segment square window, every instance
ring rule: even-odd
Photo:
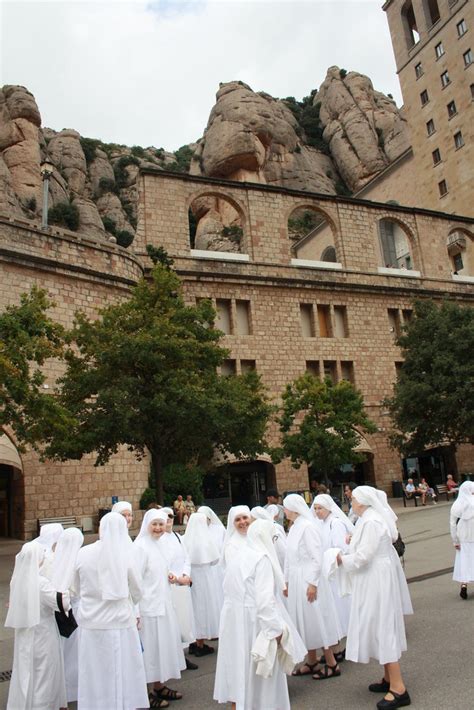
[[[238,335],[247,335],[251,334],[251,322],[250,305],[250,301],[242,300],[236,300],[236,329]]]
[[[330,309],[329,305],[324,305],[318,304],[317,307],[318,320],[319,330],[319,337],[332,337],[331,319],[330,314]]]
[[[398,338],[401,333],[401,327],[400,314],[398,309],[388,309],[387,311],[389,324],[390,332],[393,333],[394,338]]]
[[[306,373],[311,375],[317,378],[320,378],[320,365],[319,360],[308,360],[310,361],[306,361]]]
[[[472,53],[471,49],[468,49],[463,55],[464,63],[465,67],[466,67],[473,63],[474,59],[473,53]]]
[[[441,157],[440,150],[437,148],[432,152],[432,156],[434,165],[436,165],[441,162]]]
[[[216,328],[224,333],[229,336],[232,332],[231,301],[227,299],[216,299],[216,309],[217,313],[216,324]]]
[[[448,192],[448,189],[446,180],[441,180],[438,184],[439,191],[440,197],[441,197],[445,196]]]
[[[457,114],[457,110],[456,105],[454,100],[450,102],[449,102],[447,106],[448,116],[450,118],[456,115]]]
[[[415,65],[415,74],[417,79],[424,75],[422,64],[421,62]]]
[[[429,136],[435,133],[435,125],[433,119],[430,119],[426,124],[427,133]]]
[[[462,147],[463,145],[464,147],[464,141],[461,130],[453,135],[455,147],[457,149]]]
[[[467,31],[467,27],[466,23],[464,19],[463,19],[458,22],[456,26],[457,28],[458,37],[462,37]]]
[[[442,42],[439,42],[435,47],[435,53],[437,60],[445,54],[445,51]]]
[[[337,365],[336,361],[327,361],[323,361],[324,373],[324,378],[329,378],[335,385],[337,381]]]
[[[312,304],[306,304],[300,303],[300,320],[302,333],[303,337],[315,337],[315,333],[313,312],[313,308]]]
[[[347,310],[346,306],[334,306],[334,331],[335,337],[348,337],[347,314]]]
[[[429,91],[425,90],[420,93],[420,98],[421,104],[422,106],[426,105],[429,101],[429,97],[428,92]]]
[[[222,376],[231,376],[236,374],[236,359],[227,359],[222,362],[221,367],[221,372]]]
[[[353,362],[349,361],[341,361],[341,379],[346,380],[354,384],[354,367]]]
[[[256,370],[256,361],[254,360],[250,360],[242,359],[240,365],[241,363],[241,373],[244,374]]]
[[[450,84],[450,80],[449,76],[448,71],[446,71],[442,73],[440,77],[442,86],[444,88]]]

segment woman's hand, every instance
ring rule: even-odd
[[[173,584],[177,582],[177,578],[174,574],[170,573],[168,575],[168,579],[171,584]]]
[[[288,586],[285,586],[287,587],[283,590],[283,594],[287,599],[288,595]]]
[[[189,586],[191,580],[190,579],[187,575],[184,574],[177,578],[177,583],[182,586]]]
[[[317,598],[317,589],[316,585],[308,584],[306,595],[309,603],[313,603]]]
[[[461,548],[460,544],[458,543],[454,543],[454,546],[456,550],[460,550]]]
[[[342,564],[342,558],[340,553],[338,553],[336,559],[338,567],[339,566]]]

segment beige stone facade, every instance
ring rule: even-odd
[[[474,220],[419,209],[319,195],[272,187],[168,174],[158,171],[143,171],[140,180],[139,229],[135,244],[136,253],[144,258],[146,243],[164,247],[175,260],[175,266],[183,281],[187,299],[211,298],[219,310],[228,308],[228,315],[219,321],[226,333],[224,342],[231,352],[229,370],[238,372],[253,364],[276,401],[287,382],[308,370],[354,381],[363,394],[367,409],[380,431],[367,439],[369,456],[360,476],[391,491],[390,482],[402,478],[400,457],[388,446],[386,432],[390,424],[381,402],[390,393],[401,357],[393,338],[411,311],[413,299],[427,297],[439,299],[447,296],[469,304],[474,303],[474,281],[453,275],[446,241],[453,232],[461,232],[471,239],[474,232]],[[244,232],[239,253],[209,252],[191,249],[187,210],[195,200],[212,196],[228,201],[237,210]],[[313,209],[325,217],[337,257],[336,263],[294,258],[288,232],[288,219],[295,209]],[[404,234],[411,261],[411,268],[390,268],[385,265],[380,244],[380,221],[388,221]],[[307,470],[293,470],[287,461],[276,468],[276,481],[281,491],[308,487]],[[242,332],[236,315],[240,304],[246,303],[249,327]],[[463,471],[473,470],[474,463],[471,447],[462,458]],[[273,428],[269,434],[275,445],[276,432]],[[267,472],[267,484],[272,482],[271,472]]]
[[[397,179],[393,183],[393,198],[404,204],[413,204],[414,198],[417,205],[450,213],[473,216],[474,165],[474,8],[472,0],[387,0],[383,7],[387,15],[404,103],[404,109],[411,133],[413,155],[411,180],[407,183],[414,197],[405,199],[406,191]],[[377,193],[364,189],[363,198],[378,199]]]

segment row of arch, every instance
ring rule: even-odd
[[[220,193],[208,192],[192,199],[188,211],[191,249],[206,251],[229,252],[247,254],[249,250],[245,212],[236,200]],[[287,214],[287,231],[292,258],[331,263],[341,263],[336,226],[330,214],[315,206],[303,203],[290,208]],[[416,239],[407,225],[400,218],[384,217],[377,221],[377,259],[379,267],[400,270],[418,270],[420,266]],[[454,229],[448,232],[446,246],[452,272],[461,275],[474,275],[474,236],[466,230]]]

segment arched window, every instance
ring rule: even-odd
[[[379,241],[381,258],[383,267],[399,269],[412,269],[413,265],[412,254],[411,256],[409,241],[405,232],[397,222],[389,219],[382,219],[379,223]]]
[[[410,48],[418,42],[420,38],[418,30],[417,23],[411,0],[407,0],[404,4],[401,11],[403,25],[407,42],[408,48]]]
[[[332,246],[327,246],[329,247],[325,248],[321,256],[321,261],[332,262],[337,262],[336,253],[335,248]]]
[[[288,236],[292,243],[292,254],[299,259],[307,259],[317,261],[337,262],[333,231],[330,223],[324,214],[318,210],[306,206],[296,208],[290,215],[288,221]]]
[[[192,249],[208,251],[245,253],[245,249],[243,243],[244,237],[243,220],[235,205],[224,196],[215,194],[199,196],[192,203],[189,209],[189,227],[190,245]]]

